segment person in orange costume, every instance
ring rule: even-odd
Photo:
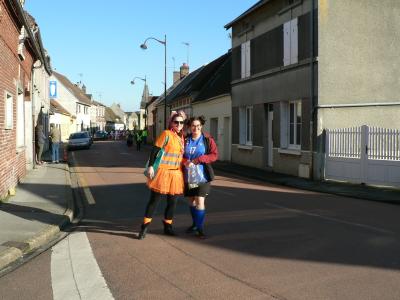
[[[167,199],[167,205],[165,210],[163,223],[164,225],[164,234],[174,236],[175,234],[172,227],[173,218],[178,196],[183,194],[184,188],[184,180],[183,176],[182,163],[184,148],[184,134],[183,130],[186,114],[182,111],[172,113],[169,124],[169,129],[163,131],[157,139],[150,155],[147,174],[148,178],[147,185],[150,190],[150,198],[146,208],[144,218],[138,238],[140,240],[145,238],[155,210],[162,195],[166,195]],[[161,148],[165,150],[156,172],[153,166],[155,162],[157,155]]]

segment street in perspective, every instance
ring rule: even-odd
[[[0,299],[305,299],[400,299],[400,75],[398,51],[400,44],[400,2],[369,0],[276,0],[210,1],[121,1],[117,3],[67,2],[0,0]]]

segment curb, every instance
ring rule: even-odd
[[[60,233],[62,229],[73,221],[74,217],[74,208],[75,210],[73,190],[71,190],[72,197],[68,199],[66,209],[57,225],[49,225],[29,239],[21,243],[21,247],[10,247],[0,252],[0,278],[2,272],[8,267],[12,264],[31,254],[36,250],[45,245],[54,239],[56,235]],[[66,164],[66,168],[64,169],[68,175],[66,175],[69,186],[71,188],[70,170],[68,164]]]
[[[384,203],[398,205],[400,201],[393,199],[393,196],[386,197],[381,193],[388,191],[388,190],[400,195],[400,190],[388,188],[379,191],[380,196],[377,196],[372,193],[368,193],[368,190],[362,192],[361,194],[359,190],[350,191],[352,190],[339,190],[335,188],[335,183],[331,182],[327,182],[323,183],[323,186],[318,186],[318,182],[314,181],[311,181],[307,184],[303,184],[300,182],[292,182],[288,179],[280,178],[272,179],[274,178],[265,178],[257,174],[251,174],[225,167],[221,165],[213,165],[214,169],[223,172],[235,175],[244,178],[248,178],[277,185],[285,186],[315,192],[347,197],[364,200]],[[378,189],[380,188],[371,186],[370,189]]]

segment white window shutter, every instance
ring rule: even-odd
[[[290,55],[291,59],[290,63],[293,64],[298,62],[298,19],[296,18],[292,20],[291,19],[290,25],[291,23],[290,30],[291,28],[290,40],[291,38],[290,45],[291,45],[290,48],[291,50]]]
[[[246,73],[246,77],[250,77],[251,56],[250,52],[251,54],[250,47],[250,41],[247,41],[246,44]]]
[[[281,102],[280,105],[280,147],[283,148],[288,148],[288,103],[286,102]]]
[[[291,24],[290,20],[289,22],[284,23],[283,30],[284,53],[283,58],[284,56],[283,62],[284,66],[289,65],[290,63],[290,58],[291,52],[290,48],[291,40],[290,35],[291,29],[290,31]]]
[[[246,76],[246,43],[242,43],[244,44],[241,44],[241,78],[245,78]]]

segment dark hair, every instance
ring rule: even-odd
[[[206,120],[204,116],[202,115],[200,116],[194,116],[189,119],[188,125],[190,125],[195,121],[199,121],[202,126],[205,124]]]

